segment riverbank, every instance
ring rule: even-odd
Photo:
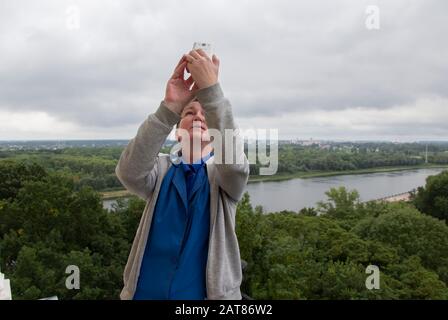
[[[281,174],[269,176],[250,176],[248,183],[282,181],[299,178],[304,179],[311,178],[336,176],[345,175],[367,174],[391,172],[395,172],[408,170],[425,169],[429,169],[446,168],[448,171],[448,165],[421,165],[417,166],[389,167],[372,168],[355,170],[337,171],[329,171],[299,172],[291,174]],[[111,191],[100,192],[103,200],[109,200],[132,196],[127,190],[113,190]]]
[[[390,167],[385,167],[362,169],[353,170],[337,171],[322,171],[304,172],[300,172],[289,174],[281,174],[269,176],[251,176],[248,183],[261,182],[271,182],[288,180],[298,178],[304,179],[309,178],[325,177],[345,175],[364,174],[382,173],[389,172],[395,172],[408,170],[425,169],[431,169],[446,168],[448,171],[448,165],[420,165],[416,166]]]

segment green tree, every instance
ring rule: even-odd
[[[434,176],[430,176],[426,179],[426,183],[425,187],[419,187],[417,193],[414,198],[414,203],[417,208],[422,212],[434,217],[444,220],[448,223],[448,171],[444,171],[439,174]]]
[[[437,273],[444,282],[448,285],[448,226],[443,222],[423,214],[411,206],[406,204],[395,203],[388,205],[388,212],[375,217],[367,217],[359,221],[352,231],[363,239],[370,240],[395,247],[400,257],[406,259],[412,256],[418,256],[424,267]]]
[[[336,218],[348,218],[353,217],[357,214],[356,210],[360,203],[359,198],[359,193],[355,190],[348,191],[345,187],[342,186],[338,188],[332,188],[328,191],[324,193],[328,196],[328,201],[322,201],[318,202],[317,207],[318,213],[325,214],[329,217]]]
[[[30,168],[25,168],[22,178],[18,173],[14,178],[23,181],[15,196],[1,201],[0,210],[0,250],[2,254],[1,269],[12,279],[13,299],[36,299],[56,295],[61,299],[117,299],[122,285],[122,274],[131,243],[128,238],[129,233],[122,218],[125,213],[117,214],[103,209],[99,195],[89,187],[76,191],[72,180],[56,174],[43,174],[41,179],[25,180]],[[66,274],[65,270],[68,265],[75,265],[79,267],[81,275],[81,290],[68,290],[65,285]]]
[[[0,199],[9,199],[14,198],[22,186],[24,182],[29,181],[34,181],[42,179],[46,174],[42,167],[35,164],[27,165],[21,163],[17,163],[13,161],[2,161],[0,164]]]

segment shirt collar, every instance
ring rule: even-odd
[[[192,163],[188,163],[182,156],[181,158],[181,162],[182,164],[191,165],[203,165],[207,160],[213,156],[213,151],[203,157],[199,160],[196,161]]]
[[[195,172],[205,164],[207,160],[213,156],[213,152],[210,152],[205,156],[200,159],[200,162],[199,160],[191,164],[184,161],[184,158],[181,158],[181,164],[185,171],[189,171],[192,170]]]

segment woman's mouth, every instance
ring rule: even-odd
[[[206,131],[207,129],[205,125],[200,121],[197,121],[193,122],[193,124],[191,128],[192,129],[198,128],[204,130],[202,131]]]

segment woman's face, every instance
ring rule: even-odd
[[[200,139],[200,141],[207,141],[208,137],[207,129],[208,130],[205,118],[204,110],[201,105],[198,101],[192,101],[185,107],[181,114],[181,120],[178,129],[181,129],[184,133],[176,135],[183,137],[183,134],[188,133],[188,138],[189,136],[191,142],[194,139]]]

